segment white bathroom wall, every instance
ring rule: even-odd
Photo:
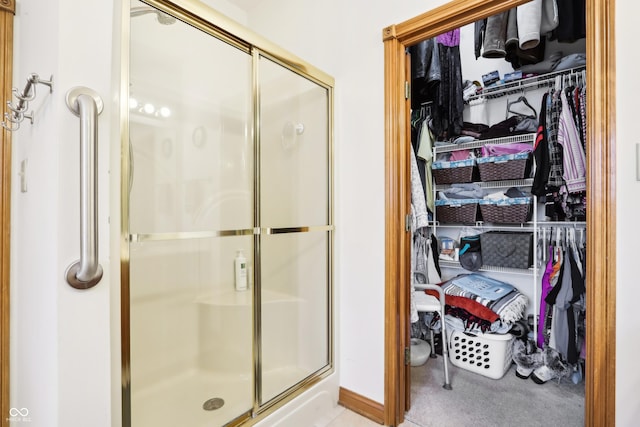
[[[637,367],[637,356],[640,352],[640,343],[634,339],[640,326],[640,321],[636,302],[640,300],[640,287],[636,286],[638,270],[638,260],[635,242],[640,238],[640,228],[638,224],[638,212],[640,212],[640,183],[638,179],[638,146],[639,140],[637,131],[638,113],[635,89],[637,85],[637,71],[640,67],[640,57],[631,54],[635,48],[633,41],[640,37],[640,30],[637,19],[640,13],[640,5],[636,2],[628,2],[616,1],[615,31],[616,39],[616,60],[615,64],[617,93],[616,117],[615,156],[617,165],[615,171],[617,205],[616,210],[616,231],[617,235],[616,262],[617,273],[616,287],[617,295],[616,318],[616,426],[634,426],[640,418],[640,404],[634,392],[640,385],[640,371]]]
[[[230,0],[231,1],[223,0],[200,0],[205,4],[213,8],[220,13],[242,25],[247,27],[247,14],[242,1],[238,1]]]
[[[113,3],[93,0],[79,3],[71,0],[53,0],[45,2],[17,1],[15,50],[18,54],[14,67],[14,85],[23,88],[27,74],[34,72],[46,79],[53,75],[54,84],[53,93],[48,93],[45,86],[37,85],[37,98],[32,104],[35,111],[35,124],[25,123],[14,135],[14,173],[21,161],[29,164],[26,172],[27,192],[21,192],[17,173],[13,175],[12,196],[12,320],[11,406],[28,409],[31,424],[41,426],[111,426],[111,299],[109,247],[109,150],[112,134],[109,128],[112,108],[111,68]],[[105,111],[99,116],[99,231],[99,261],[105,271],[101,282],[93,289],[82,291],[71,288],[64,279],[65,268],[79,258],[79,119],[66,108],[65,95],[70,88],[81,85],[89,87],[98,92],[105,102]]]

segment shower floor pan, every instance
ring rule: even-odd
[[[221,426],[251,409],[253,401],[253,386],[250,377],[198,371],[193,371],[187,374],[170,378],[141,390],[133,391],[131,401],[131,426],[178,427],[202,427]],[[294,367],[279,369],[265,373],[263,396],[270,397],[274,396],[292,385],[303,376],[300,370]],[[225,402],[219,409],[207,410],[202,406],[211,399],[221,399]]]

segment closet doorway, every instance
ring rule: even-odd
[[[585,425],[615,425],[615,363],[615,323],[615,181],[613,176],[615,145],[615,74],[613,69],[615,57],[614,16],[614,2],[603,0],[587,0],[587,87],[587,190],[590,202],[587,207],[587,239],[591,248],[587,254],[587,317],[588,321],[585,384]],[[409,175],[410,101],[406,95],[410,72],[405,54],[408,47],[421,41],[510,9],[527,1],[475,0],[458,0],[449,3],[399,24],[383,29],[385,50],[385,160],[386,212],[385,245],[386,252],[385,365],[385,395],[384,424],[393,426],[403,422],[405,412],[410,406],[410,370],[405,363],[405,349],[409,347],[409,267],[410,233],[404,232],[406,215],[410,212]]]

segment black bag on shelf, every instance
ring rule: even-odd
[[[460,264],[465,270],[475,271],[479,270],[483,264],[481,249],[481,242],[480,235],[464,236],[460,238],[459,259]]]

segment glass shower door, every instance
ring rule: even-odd
[[[328,366],[331,362],[330,282],[331,224],[331,211],[329,91],[324,87],[292,71],[275,61],[260,55],[258,67],[259,74],[260,208],[260,225],[262,232],[260,238],[260,342],[259,403],[263,404]]]
[[[132,2],[131,23],[129,139],[130,153],[128,260],[129,281],[122,298],[128,298],[130,338],[129,364],[123,371],[130,373],[129,396],[131,425],[161,427],[222,425],[251,411],[254,404],[253,314],[254,194],[254,162],[252,88],[252,60],[248,51],[231,45],[180,21],[165,16],[139,2]],[[236,290],[235,261],[238,250],[246,257],[248,290]]]

